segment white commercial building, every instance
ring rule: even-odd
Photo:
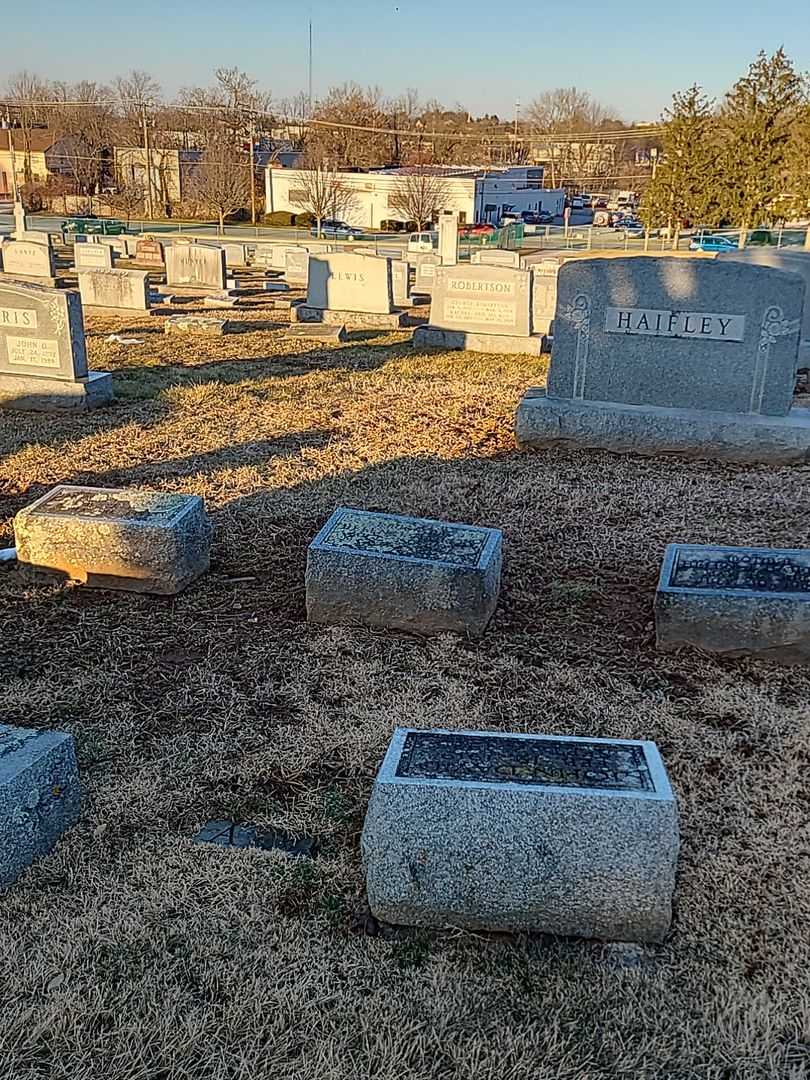
[[[436,211],[446,210],[458,212],[460,223],[487,222],[497,223],[503,213],[544,210],[556,215],[563,214],[565,199],[564,189],[543,189],[544,168],[523,166],[502,169],[444,168],[430,169],[440,181],[444,196],[444,205],[436,207]],[[351,225],[366,229],[379,229],[386,220],[406,221],[406,215],[390,203],[403,183],[402,176],[415,169],[359,172],[340,172],[335,175],[341,186],[351,192],[350,207],[337,215]],[[302,214],[307,208],[304,170],[274,168],[265,169],[266,187],[266,212],[283,211]]]

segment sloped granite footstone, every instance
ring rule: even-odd
[[[730,656],[749,656],[786,664],[810,662],[810,549],[787,549],[671,544],[666,549],[655,599],[656,645],[664,650],[688,646]]]
[[[402,629],[428,634],[452,631],[476,636],[482,634],[495,609],[500,586],[502,539],[501,530],[388,514],[341,508],[334,512],[308,549],[306,576],[307,616],[312,623],[358,623]]]
[[[201,497],[192,495],[60,485],[17,514],[13,524],[19,565],[29,573],[56,576],[91,587],[168,595],[175,594],[208,569],[211,529]]]
[[[75,823],[79,815],[80,792],[79,779],[72,736],[56,731],[39,731],[0,724],[0,889],[13,883],[34,860],[49,853],[65,830]]]
[[[655,743],[630,740],[396,728],[373,788],[361,840],[370,910],[377,918],[396,924],[508,931],[531,931],[624,941],[661,941],[670,927],[679,841],[677,804]]]

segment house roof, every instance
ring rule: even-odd
[[[26,132],[18,128],[0,131],[0,151],[7,150],[9,145],[8,139],[11,134],[14,152],[22,152],[28,149],[33,152],[40,152],[47,151],[60,136],[51,129],[35,128],[28,132],[28,139],[26,144]]]

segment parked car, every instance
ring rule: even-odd
[[[625,216],[617,219],[613,225],[614,230],[621,232],[627,237],[636,238],[644,236],[645,226],[640,220],[630,217]]]
[[[502,214],[498,224],[503,227],[513,224],[519,224],[524,222],[524,219],[520,213],[516,212],[507,212]]]
[[[738,245],[737,240],[723,235],[715,234],[707,234],[703,233],[695,236],[691,241],[688,248],[693,251],[718,252],[732,251],[737,249]]]
[[[523,211],[520,217],[524,224],[529,225],[543,225],[553,223],[554,219],[553,215],[543,209],[536,211]]]
[[[361,238],[363,234],[362,230],[351,226],[344,222],[332,219],[328,219],[321,222],[320,234],[316,223],[311,227],[311,234],[314,238],[319,236],[329,239],[341,239],[356,240]]]
[[[489,235],[497,231],[494,224],[483,222],[477,223],[469,223],[459,224],[458,229],[459,238],[467,238],[475,236],[480,236]]]
[[[438,231],[427,231],[409,235],[407,248],[409,253],[433,253],[437,251],[438,247]]]
[[[584,209],[585,205],[583,198],[580,196],[573,196],[570,200],[570,206],[572,210],[580,210]]]
[[[118,219],[100,219],[92,215],[72,217],[61,224],[62,231],[69,234],[102,235],[121,235],[128,231],[126,225]]]

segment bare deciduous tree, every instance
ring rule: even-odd
[[[404,215],[406,221],[414,221],[420,231],[435,219],[436,213],[445,208],[450,194],[450,189],[445,179],[429,168],[417,167],[399,177],[389,197],[389,207]]]
[[[311,214],[316,220],[318,236],[320,235],[322,222],[326,219],[341,219],[348,215],[354,207],[356,202],[353,192],[341,179],[337,170],[320,155],[314,154],[307,157],[299,175],[300,183],[296,193],[295,204],[301,207],[302,211]]]
[[[144,184],[137,180],[124,180],[118,183],[116,191],[106,196],[105,200],[117,213],[125,218],[128,225],[133,217],[144,213],[146,189]]]
[[[250,205],[251,166],[249,161],[236,153],[227,138],[210,140],[200,162],[195,167],[189,181],[190,198],[204,210],[218,218],[219,232],[223,231],[225,217]]]

